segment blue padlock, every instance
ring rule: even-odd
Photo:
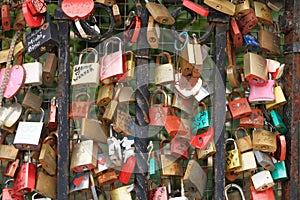
[[[210,124],[210,116],[208,111],[207,108],[206,104],[204,102],[200,102],[199,105],[199,107],[203,107],[203,110],[195,114],[192,118],[192,133],[194,134],[198,134],[206,132],[209,128]]]
[[[284,181],[288,179],[287,170],[286,171],[285,161],[282,161],[275,163],[276,170],[272,172],[271,173],[272,177],[274,181]]]
[[[253,35],[247,34],[245,35],[243,35],[243,47],[244,45],[247,49],[252,51],[253,52],[258,52],[260,50],[260,46],[258,41],[257,38],[256,39]]]
[[[286,134],[288,130],[287,129],[287,128],[284,123],[281,115],[277,111],[273,110],[271,112],[270,110],[270,114],[272,119],[273,124],[278,132],[282,134]]]

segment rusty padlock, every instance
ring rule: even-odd
[[[28,91],[26,93],[22,102],[22,106],[26,109],[32,110],[32,111],[36,112],[40,112],[40,110],[43,100],[43,91],[41,87],[39,86],[31,86],[33,87],[29,87]],[[35,87],[38,91],[38,95],[34,93],[34,89]]]
[[[253,148],[252,145],[252,140],[246,129],[242,127],[240,127],[236,129],[234,133],[236,142],[239,150],[240,150],[241,153],[251,150]],[[243,131],[245,134],[245,136],[239,138],[238,135],[239,131]]]
[[[233,91],[229,94],[228,99],[229,99],[228,106],[233,119],[236,119],[244,117],[250,115],[252,111],[251,110],[250,106],[246,98],[245,99],[240,91]],[[241,98],[237,99],[232,99],[232,95],[233,95],[236,94]]]

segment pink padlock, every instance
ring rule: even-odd
[[[250,82],[248,83],[250,88],[250,94],[248,98],[248,100],[250,103],[257,104],[264,104],[272,102],[276,101],[275,100],[274,90],[275,82],[274,80],[268,80],[268,81],[267,85],[263,86],[257,86]]]

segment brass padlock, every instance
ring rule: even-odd
[[[279,0],[267,0],[267,6],[273,10],[277,12],[279,12],[284,6],[284,2],[283,2]]]
[[[204,0],[204,3],[210,7],[211,7],[216,10],[218,11],[229,15],[232,16],[235,14],[236,6],[234,4],[227,0]]]
[[[271,32],[262,28],[262,29],[259,30],[258,35],[258,39],[260,46],[260,47],[264,53],[272,55],[277,56],[281,55],[280,54],[280,38],[275,32]]]
[[[103,123],[99,121],[93,119],[83,118],[82,121],[81,126],[81,130],[80,135],[84,138],[98,142],[102,143],[106,143],[107,140],[108,130],[107,126]]]
[[[204,150],[198,149],[196,149],[197,154],[198,158],[199,159],[203,160],[215,154],[216,152],[216,148],[214,140],[212,140],[209,144]]]
[[[269,25],[269,26],[273,25],[273,20],[271,10],[268,8],[266,4],[261,2],[255,1],[253,2],[255,14],[259,22],[265,25]]]
[[[118,88],[113,98],[107,106],[103,114],[103,119],[110,121],[112,121],[118,106],[118,97],[120,92],[120,88]]]
[[[146,7],[149,12],[155,21],[156,21],[161,24],[167,25],[171,25],[175,23],[175,20],[172,16],[168,10],[163,4],[159,3],[152,2],[148,2],[148,0],[144,0],[146,1]]]
[[[3,160],[11,161],[16,159],[18,154],[19,150],[14,147],[13,145],[5,144],[6,142],[6,137],[12,133],[6,132],[5,132],[1,135],[0,146],[0,159]]]
[[[31,86],[26,93],[22,102],[22,105],[25,109],[29,109],[35,112],[40,112],[40,110],[43,100],[43,91],[41,87],[39,86]],[[33,90],[35,87],[38,91],[38,95],[33,92]]]
[[[95,2],[103,4],[107,6],[112,6],[114,4],[114,0],[95,0]]]
[[[268,109],[268,110],[276,108],[282,106],[287,103],[285,96],[280,85],[278,85],[274,88],[275,102],[270,103],[266,104],[266,109]]]
[[[43,83],[46,85],[50,85],[54,82],[55,74],[57,69],[58,63],[58,59],[55,53],[49,53],[44,64],[43,71],[42,70],[42,75]]]
[[[16,57],[17,57],[25,52],[26,49],[22,39],[21,38],[17,44],[16,44],[13,52],[13,56]]]
[[[103,106],[107,106],[111,101],[113,97],[114,85],[115,84],[109,84],[105,85],[102,85],[99,90],[98,92],[98,96],[96,102],[96,103],[99,107]]]
[[[246,129],[242,127],[240,127],[236,129],[234,133],[236,141],[238,148],[239,149],[241,153],[248,151],[252,149],[252,142],[251,138],[248,133]],[[238,132],[239,130],[243,131],[245,134],[245,136],[240,138],[238,136]]]
[[[135,94],[133,88],[129,86],[125,86],[120,88],[120,91],[118,99],[119,104],[123,105],[126,104],[130,104],[135,103]]]
[[[229,138],[227,139],[226,140],[226,147],[229,142],[230,142],[234,144],[234,149],[228,150],[226,152],[226,172],[234,171],[239,168],[240,168],[242,163],[241,162],[240,152],[234,139],[230,138]]]
[[[120,81],[122,81],[126,82],[132,80],[134,78],[135,70],[135,66],[136,64],[134,60],[134,53],[131,51],[126,51],[125,54],[125,56],[129,55],[129,60],[126,59],[124,63],[124,67],[126,72],[121,78]]]
[[[239,18],[240,17],[247,15],[250,11],[250,4],[249,0],[245,0],[238,2],[236,5],[235,16]]]
[[[257,129],[259,130],[253,130],[252,134],[253,140],[252,138],[253,149],[256,149],[265,152],[275,152],[277,148],[276,137],[276,133],[269,131],[261,129]]]
[[[5,42],[5,46],[6,46],[4,50],[3,48],[0,52],[0,64],[5,63],[8,61],[8,57],[10,49],[10,44],[8,38],[4,37],[5,36],[0,36],[0,40],[1,40]]]
[[[181,110],[179,111],[183,111],[186,114],[191,115],[192,113],[193,106],[194,100],[194,98],[188,98],[186,99],[182,97],[182,96],[177,93],[174,93],[172,104],[172,107]]]
[[[171,141],[167,140],[162,140],[160,143],[161,157],[160,155],[161,159],[162,175],[165,176],[183,176],[183,170],[182,165],[177,158],[170,155],[166,155],[163,149],[163,145],[164,143],[168,143]]]
[[[161,52],[156,58],[156,65],[154,73],[154,79],[155,85],[163,85],[168,84],[174,82],[174,67],[172,63],[171,56],[170,54],[166,52]],[[161,57],[166,57],[168,61],[169,62],[165,64],[161,64],[160,61]]]
[[[37,173],[36,183],[35,190],[35,191],[44,196],[51,198],[56,199],[57,195],[57,183],[56,178],[47,174],[42,170],[44,169],[40,169]]]
[[[134,189],[134,185],[132,184],[130,185],[128,185],[117,188],[110,191],[111,199],[112,200],[132,200],[132,197],[130,192]]]
[[[50,175],[54,175],[56,172],[57,164],[56,160],[57,158],[56,153],[57,155],[57,137],[55,133],[51,134],[44,139],[43,142],[40,153],[39,158],[39,160],[42,166],[42,168],[46,170],[46,172],[50,174]]]
[[[151,48],[157,49],[159,45],[159,38],[156,28],[154,18],[151,16],[150,15],[148,19],[147,34],[147,38],[148,44],[149,44]]]

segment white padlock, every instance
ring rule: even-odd
[[[43,81],[42,80],[42,64],[40,62],[34,61],[36,62],[28,63],[23,64],[23,66],[25,70],[26,74],[25,83],[23,84],[28,85],[34,86],[41,85],[42,85]]]
[[[251,177],[253,185],[256,191],[263,191],[268,189],[274,186],[274,182],[272,177],[270,171],[266,170],[264,170],[255,174]]]

